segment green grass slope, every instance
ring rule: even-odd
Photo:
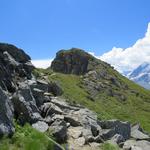
[[[99,119],[113,119],[115,118],[123,120],[132,122],[133,123],[139,122],[145,130],[150,131],[150,119],[149,121],[150,115],[150,91],[144,89],[121,75],[116,71],[112,70],[114,69],[109,69],[108,73],[116,77],[122,85],[126,85],[121,88],[114,85],[110,83],[107,84],[107,87],[100,91],[96,96],[91,98],[87,90],[86,86],[83,86],[83,76],[72,75],[68,74],[56,73],[49,69],[49,70],[38,69],[34,71],[35,75],[40,78],[44,75],[48,76],[49,80],[52,81],[59,83],[64,92],[62,96],[66,99],[71,103],[81,104],[82,105],[94,111],[98,114]],[[119,95],[116,95],[110,96],[108,93],[107,89],[111,89],[114,92],[118,94]],[[120,97],[117,96],[125,96],[125,100],[120,100]],[[106,82],[101,79],[102,83]]]
[[[46,134],[38,132],[38,131],[34,129],[28,124],[24,125],[23,127],[16,124],[16,131],[12,137],[11,138],[5,137],[4,136],[1,140],[0,138],[0,150],[54,150],[54,147],[58,144],[46,135]]]

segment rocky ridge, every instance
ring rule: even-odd
[[[36,79],[32,72],[34,68],[30,61],[30,57],[21,50],[12,45],[6,44],[0,44],[0,101],[0,135],[2,136],[6,134],[11,136],[15,131],[13,123],[13,117],[22,125],[26,123],[30,123],[34,129],[35,128],[41,132],[47,132],[52,133],[58,143],[67,143],[67,148],[76,150],[81,149],[99,149],[100,144],[108,141],[114,144],[118,144],[121,149],[128,150],[134,150],[139,149],[146,150],[150,149],[150,138],[149,134],[142,130],[139,124],[132,125],[128,122],[124,122],[117,120],[98,120],[96,114],[88,109],[81,106],[72,105],[68,103],[63,99],[59,96],[64,92],[61,88],[57,83],[48,81],[47,79],[43,80],[39,79]],[[71,73],[82,74],[92,69],[87,70],[87,65],[83,64],[79,68],[73,67],[68,73],[73,72]],[[85,62],[83,61],[79,62],[79,64],[74,64],[76,66]]]
[[[121,88],[123,91],[128,90],[128,85],[120,80],[119,79],[117,75],[118,73],[108,64],[96,58],[83,50],[76,48],[71,48],[73,49],[65,50],[61,50],[56,54],[56,58],[53,60],[50,68],[55,72],[57,72],[67,74],[71,74],[80,75],[82,79],[81,87],[82,86],[89,93],[89,97],[92,101],[94,96],[95,97],[100,93],[107,93],[107,95],[116,97],[121,100],[125,102],[126,98],[125,92],[121,92]],[[116,89],[117,90],[112,90],[112,89]]]

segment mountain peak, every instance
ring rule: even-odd
[[[150,64],[146,62],[143,63],[130,73],[129,78],[130,79],[134,81],[140,85],[148,89],[150,89]]]
[[[101,63],[103,63],[102,62],[91,55],[83,50],[78,48],[72,48],[68,50],[60,50],[56,55],[56,57],[53,62],[52,61],[51,67],[54,71],[63,73],[68,74],[74,74],[79,75],[84,74],[91,70],[94,70],[92,69],[96,67],[95,66]]]

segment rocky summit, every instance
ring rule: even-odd
[[[104,63],[101,61],[93,57],[93,56],[82,50],[77,48],[73,48],[69,50],[61,50],[56,54],[56,58],[54,60],[51,65],[51,67],[54,71],[68,74],[72,74],[81,75],[86,73],[90,71],[91,70],[96,69],[97,66],[101,64],[101,65],[106,66],[106,63]]]
[[[51,68],[54,70],[35,70],[34,66],[31,64],[30,57],[22,50],[10,44],[0,44],[0,137],[8,135],[10,139],[15,132],[14,118],[21,127],[27,123],[28,123],[35,129],[49,137],[47,138],[55,144],[53,149],[80,150],[78,149],[89,150],[101,150],[105,143],[109,143],[118,147],[118,149],[129,150],[150,150],[150,135],[138,124],[133,124],[126,120],[122,121],[119,119],[104,119],[100,118],[94,109],[96,109],[96,102],[94,99],[100,92],[108,91],[107,95],[112,96],[117,93],[117,88],[127,89],[129,85],[118,78],[117,73],[113,73],[113,68],[109,65],[97,59],[85,52],[79,49],[72,49],[68,51],[62,50],[58,52],[56,57],[52,63]],[[66,96],[66,87],[57,81],[52,78],[56,76],[57,72],[67,74],[82,75],[80,76],[70,76],[74,78],[80,78],[82,84],[79,88],[83,89],[86,87],[86,96],[91,98],[85,100],[95,106],[95,108],[91,110],[83,105],[76,103],[72,104],[68,93]],[[125,94],[118,96],[122,101],[129,101]],[[78,90],[78,93],[73,93],[78,95],[83,92]],[[75,85],[73,87],[75,90],[77,85],[75,81]],[[120,101],[116,101],[119,107]],[[63,147],[58,144],[60,144],[66,145]],[[67,90],[71,90],[67,86]],[[55,138],[54,142],[51,138]],[[70,92],[73,98],[74,97],[71,92]],[[111,86],[112,83],[115,86]],[[132,94],[134,94],[135,90]]]

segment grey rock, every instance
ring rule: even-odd
[[[0,51],[2,52],[7,51],[16,61],[20,63],[24,63],[30,60],[32,59],[26,54],[25,53],[23,50],[19,49],[16,47],[10,44],[8,44],[0,43]]]
[[[85,127],[91,127],[92,125],[94,131],[94,127],[97,125],[98,126],[97,122],[97,118],[96,114],[89,110],[84,108],[80,108],[80,109],[76,111],[72,111],[68,114],[65,116],[65,120],[68,122],[73,126],[79,126],[81,125]]]
[[[44,103],[41,107],[42,116],[45,117],[50,115],[50,116],[54,114],[62,114],[63,112],[59,107],[54,104],[50,102],[48,103]]]
[[[125,141],[125,142],[123,146],[123,149],[126,150],[131,150],[132,147],[136,145],[136,141],[134,140],[129,140]]]
[[[139,124],[136,124],[132,126],[131,129],[131,137],[137,140],[149,140],[150,138],[150,136],[148,134],[144,133],[144,132],[140,126]]]
[[[7,96],[1,88],[0,86],[0,136],[5,135],[9,135],[13,134],[13,133],[15,130],[13,124],[13,110],[12,105],[9,98]]]
[[[126,150],[149,150],[150,148],[150,142],[148,141],[143,140],[139,141],[131,140],[127,140],[124,144],[123,149]]]
[[[70,123],[71,126],[76,127],[81,125],[81,124],[78,117],[73,115],[66,115],[64,119],[65,121]]]
[[[62,89],[58,83],[54,82],[51,81],[49,84],[49,92],[53,93],[54,96],[61,96],[63,94],[63,90]]]
[[[52,116],[48,116],[44,118],[41,120],[45,122],[50,126],[51,125],[53,121],[51,117]]]
[[[100,131],[99,138],[100,136],[102,140],[103,139],[105,141],[110,139],[116,134],[115,129],[104,129]]]
[[[34,99],[35,97],[36,105],[39,107],[43,104],[45,99],[44,95],[44,91],[36,88],[35,87],[32,91],[33,93]]]
[[[69,51],[62,50],[60,51],[56,54],[56,57],[53,62],[52,61],[51,67],[54,71],[63,73],[72,74],[70,73],[75,74],[83,74],[87,72],[88,65],[88,61],[92,56],[79,49],[73,48]]]
[[[67,122],[66,124],[68,129],[71,125],[70,124],[70,123]]]
[[[90,136],[93,138],[93,136],[96,137],[99,133],[101,129],[101,128],[97,123],[97,118],[96,114],[87,109],[83,108],[81,108],[81,109],[77,111],[73,111],[66,115],[65,114],[65,118],[64,118],[66,122],[68,122],[72,125],[70,126],[78,127],[76,126],[81,126],[85,128],[87,131],[88,129],[91,134]]]
[[[44,80],[39,80],[38,78],[37,83],[37,84],[35,88],[37,88],[44,91],[44,92],[48,92],[49,90],[49,86],[48,82],[47,82]]]
[[[41,132],[46,132],[48,129],[49,127],[47,123],[46,125],[46,123],[42,121],[39,121],[37,122],[33,124],[32,123],[32,127]]]
[[[19,119],[21,124],[23,124],[27,122],[32,123],[37,122],[41,117],[39,113],[39,110],[36,105],[36,102],[33,96],[30,88],[27,84],[23,83],[20,83],[20,85],[18,91],[13,95],[12,100],[14,106],[16,118],[18,118]]]
[[[69,127],[67,131],[67,135],[70,137],[75,138],[73,139],[77,139],[82,136],[83,128],[84,127]]]
[[[66,102],[64,101],[66,100],[56,97],[52,97],[51,99],[51,103],[55,104],[56,105],[65,111],[66,110],[73,110],[76,111],[81,109],[78,107],[74,107],[70,105]]]
[[[64,115],[54,114],[53,114],[51,119],[53,120],[51,121],[54,121],[58,119],[60,120],[64,120]]]
[[[4,91],[5,90],[8,91],[12,93],[16,91],[17,85],[17,81],[19,81],[25,78],[26,78],[30,79],[32,76],[32,71],[34,67],[33,66],[30,61],[30,57],[21,50],[16,47],[12,45],[6,44],[0,44],[0,85]],[[30,63],[30,68],[29,66]]]
[[[92,134],[91,130],[90,130],[87,128],[88,129],[84,128],[83,127],[82,134],[85,139],[86,143],[93,142],[94,142],[94,138]]]
[[[112,141],[116,143],[119,144],[125,141],[125,140],[122,135],[117,134],[115,135],[111,138],[111,142]]]
[[[13,66],[15,68],[20,64],[6,51],[3,52],[4,58],[4,60],[7,61],[8,64]]]
[[[123,136],[125,140],[129,139],[130,138],[131,128],[130,123],[128,122],[124,122],[117,120],[110,120],[106,121],[99,121],[99,125],[103,128],[101,129],[114,129],[115,133],[115,134],[119,134]]]
[[[80,137],[77,139],[75,139],[75,143],[79,145],[80,146],[81,146],[85,145],[86,141],[84,137]]]
[[[49,129],[50,129],[50,133],[51,131],[54,137],[55,137],[57,142],[62,143],[66,141],[67,137],[67,126],[65,121],[59,120],[54,120],[56,121],[52,123]]]

